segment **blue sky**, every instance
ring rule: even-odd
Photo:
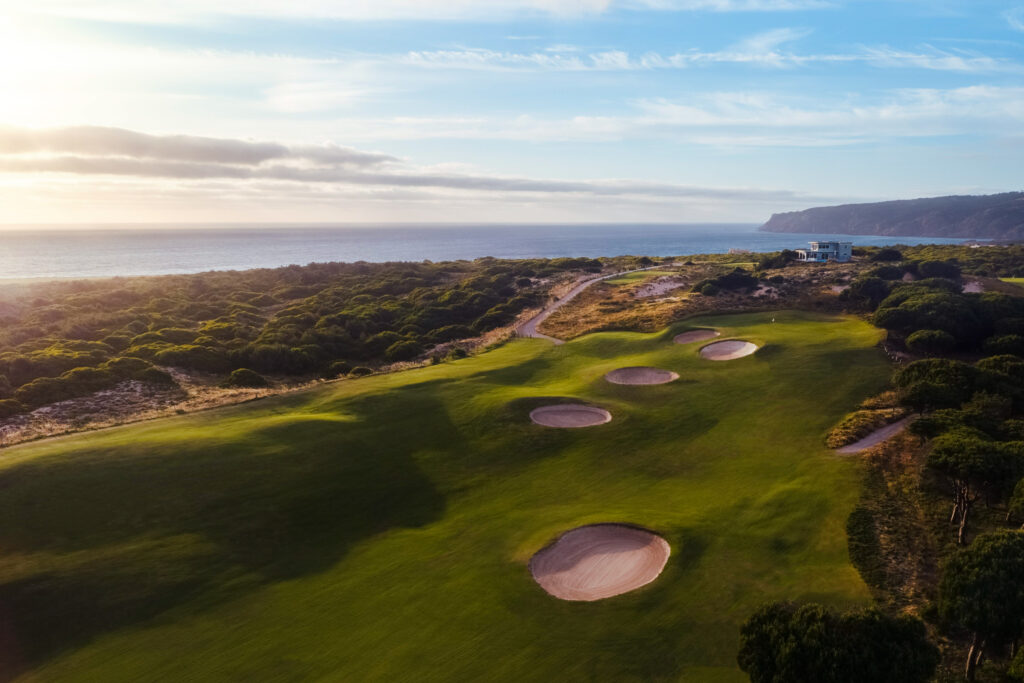
[[[0,16],[0,184],[0,223],[187,221],[763,221],[772,213],[820,204],[948,194],[1020,190],[1024,133],[1024,3],[897,0],[387,0],[35,0]]]

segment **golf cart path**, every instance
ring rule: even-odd
[[[865,437],[855,442],[836,449],[836,452],[842,454],[848,454],[860,452],[873,447],[891,438],[902,431],[910,421],[911,417],[907,417],[877,430]]]
[[[586,280],[577,285],[562,297],[548,305],[540,312],[517,328],[516,333],[521,337],[526,337],[546,339],[557,345],[566,343],[564,341],[539,332],[537,327],[559,308],[570,301],[587,288],[600,281],[617,277],[631,273],[667,267],[675,264],[663,264],[654,266],[624,271],[597,277]]]

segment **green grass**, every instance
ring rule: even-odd
[[[1010,277],[1006,277],[1002,278],[999,278],[1001,281],[1009,283],[1020,286],[1024,286],[1024,278]]]
[[[539,340],[518,340],[481,356],[399,374],[376,376],[225,409],[10,448],[0,461],[0,607],[5,632],[1,671],[23,666],[33,681],[524,681],[743,681],[735,663],[739,625],[763,600],[794,599],[846,605],[867,603],[869,592],[848,560],[845,523],[860,494],[861,467],[823,449],[822,435],[837,419],[882,387],[890,371],[876,345],[880,333],[859,320],[773,312],[693,320],[658,334],[610,333],[591,335],[557,347]],[[669,564],[656,582],[629,594],[591,604],[555,600],[535,586],[525,565],[531,555],[565,529],[600,521],[633,522],[662,532],[673,548]],[[608,425],[582,430],[552,430],[531,425],[526,417],[538,396],[578,397],[607,407],[615,416]],[[765,345],[756,355],[730,363],[700,360],[696,345],[673,345],[672,334],[701,324]],[[673,369],[682,376],[675,384],[646,387],[611,386],[601,376],[615,367],[641,364]]]

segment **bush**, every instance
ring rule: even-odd
[[[399,341],[388,348],[385,354],[388,361],[395,362],[409,360],[416,357],[421,352],[422,348],[420,344],[412,341]]]
[[[720,293],[720,289],[715,285],[709,282],[702,285],[699,290],[699,293],[705,296],[715,296]]]
[[[887,409],[859,410],[846,415],[829,433],[826,439],[826,445],[830,448],[838,448],[855,442],[880,428],[884,427],[902,416],[904,411],[900,409]]]
[[[984,342],[983,348],[986,353],[997,355],[1011,354],[1017,356],[1024,356],[1024,336],[1013,334],[991,337]]]
[[[27,406],[15,399],[0,399],[0,418],[4,418],[25,412],[28,410]]]
[[[106,369],[119,377],[128,378],[144,371],[153,366],[148,362],[139,358],[127,357],[120,357],[106,362],[99,367]]]
[[[261,388],[269,386],[269,382],[261,375],[247,368],[240,368],[233,371],[222,384],[222,386],[229,387]]]
[[[923,261],[918,264],[918,272],[921,277],[926,278],[943,278],[953,280],[959,278],[961,273],[960,268],[954,263],[947,261]]]
[[[936,354],[947,353],[953,350],[956,344],[956,340],[947,332],[940,330],[918,330],[907,337],[906,341],[908,348],[917,353],[932,354]]]
[[[182,367],[215,372],[225,370],[228,366],[228,361],[224,354],[208,347],[195,345],[180,345],[163,349],[155,354],[154,360],[161,365],[176,367]]]
[[[370,368],[363,366],[358,366],[349,371],[349,376],[354,377],[359,377],[369,375],[373,372]]]
[[[330,364],[324,374],[325,377],[333,378],[349,374],[353,367],[348,363],[344,361],[335,361]]]
[[[157,368],[150,366],[135,374],[132,378],[144,382],[159,385],[175,385],[177,384],[173,377],[168,373]]]
[[[873,254],[869,259],[871,262],[894,262],[901,261],[903,257],[902,253],[898,250],[894,248],[883,248]]]
[[[901,280],[903,276],[904,272],[901,267],[890,265],[882,265],[874,268],[866,272],[865,275],[871,277],[877,277],[885,280],[892,281]]]
[[[70,398],[62,381],[56,378],[38,378],[20,387],[15,393],[14,398],[18,401],[30,407],[39,406],[63,400]]]

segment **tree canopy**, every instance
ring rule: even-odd
[[[752,683],[914,683],[930,680],[939,661],[938,649],[928,640],[926,630],[920,619],[904,616],[889,616],[877,610],[857,611],[838,613],[816,604],[773,603],[762,607],[750,617],[741,629],[741,647],[737,658],[740,668],[749,675]]]

